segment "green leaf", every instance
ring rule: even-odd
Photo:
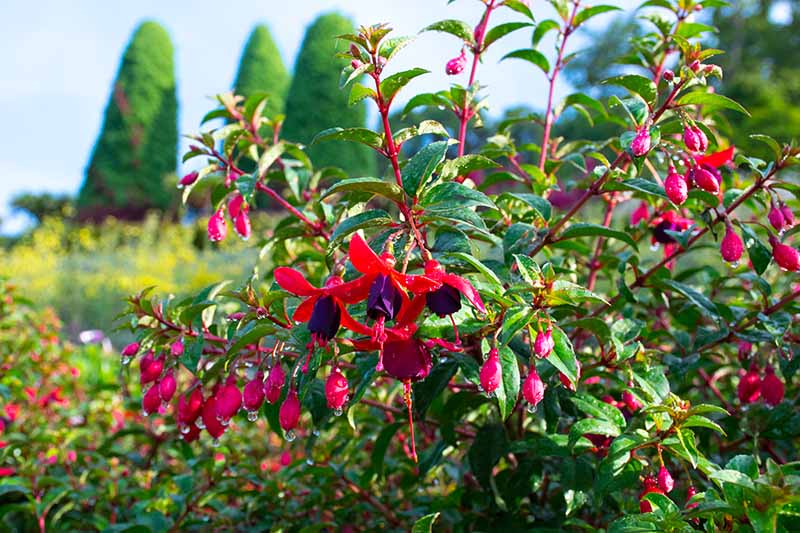
[[[576,223],[568,227],[560,236],[560,240],[567,240],[573,238],[592,236],[601,236],[622,241],[637,249],[637,244],[628,233],[612,229],[601,225],[585,223]]]
[[[511,58],[521,59],[529,62],[538,67],[546,74],[550,72],[550,65],[546,56],[537,50],[530,48],[532,49],[519,49],[511,52],[502,57],[501,61]]]
[[[591,291],[581,286],[560,278],[553,283],[546,300],[548,306],[565,305],[574,305],[583,302],[596,302],[608,305],[608,303],[605,299]]]
[[[245,333],[235,341],[227,351],[227,355],[233,355],[237,353],[246,346],[252,344],[257,344],[259,340],[268,335],[275,333],[276,329],[275,325],[271,324],[258,324],[250,330]]]
[[[517,358],[513,351],[507,346],[503,346],[499,348],[499,356],[502,372],[502,382],[499,388],[495,391],[500,409],[501,418],[505,420],[511,415],[517,403],[520,389],[520,376]]]
[[[621,411],[614,406],[583,393],[578,393],[569,399],[580,410],[590,416],[608,421],[615,425],[620,431],[624,430],[627,424]]]
[[[723,469],[712,473],[707,477],[719,483],[720,487],[724,483],[730,483],[751,490],[755,490],[755,486],[752,479],[744,473],[730,469]]]
[[[502,5],[511,9],[524,15],[531,20],[534,20],[534,17],[529,7],[523,2],[519,0],[506,0]]]
[[[474,171],[492,168],[498,168],[500,165],[490,159],[480,155],[474,154],[470,154],[458,158],[446,161],[442,167],[441,176],[442,180],[452,180],[459,176],[465,176]]]
[[[348,100],[348,105],[352,106],[366,98],[375,98],[376,94],[374,90],[370,88],[364,86],[356,82],[351,89]]]
[[[410,81],[416,77],[428,73],[428,70],[420,68],[414,68],[404,71],[398,72],[387,77],[381,81],[380,86],[381,92],[383,97],[386,102],[391,102],[398,92]]]
[[[766,135],[758,134],[749,135],[750,138],[761,142],[767,145],[771,150],[776,160],[780,159],[782,155],[782,148],[780,144],[774,139]]]
[[[499,25],[489,30],[486,34],[483,47],[485,49],[489,47],[492,43],[509,34],[522,28],[534,26],[532,23],[526,22],[507,22]]]
[[[367,128],[350,128],[344,129],[340,127],[333,127],[325,130],[317,134],[310,143],[311,145],[325,141],[347,141],[361,143],[378,150],[382,149],[383,141],[383,136]]]
[[[384,426],[374,441],[371,456],[371,468],[378,477],[382,477],[383,470],[383,466],[387,449],[398,429],[406,424],[403,422],[396,422],[391,424]]]
[[[259,158],[257,166],[258,170],[258,176],[264,176],[272,165],[283,153],[286,147],[285,143],[281,142],[278,142],[263,152]]]
[[[687,417],[681,425],[681,427],[702,427],[712,429],[725,436],[726,432],[715,422],[705,417],[698,415],[693,415],[688,417]]]
[[[386,211],[379,209],[375,209],[358,214],[343,220],[336,226],[331,236],[331,246],[337,246],[347,236],[361,229],[386,226],[392,223],[392,218]]]
[[[620,7],[608,5],[598,5],[594,6],[588,7],[579,12],[576,16],[573,23],[573,27],[577,28],[592,17],[608,12],[621,10]]]
[[[440,360],[432,369],[429,375],[423,380],[413,385],[414,410],[420,419],[424,419],[428,409],[435,399],[442,394],[450,381],[458,370],[458,362],[453,359]]]
[[[571,342],[565,333],[558,326],[553,326],[552,333],[554,344],[554,348],[547,360],[558,370],[567,377],[573,385],[577,385],[577,359]]]
[[[497,208],[490,198],[483,193],[475,189],[472,189],[458,182],[445,182],[435,186],[428,191],[420,202],[425,207],[434,207],[445,202],[454,202],[459,204],[463,208],[478,206],[487,207],[493,209]]]
[[[416,196],[420,184],[426,183],[438,165],[443,161],[448,148],[448,141],[437,141],[429,144],[425,146],[412,157],[403,169],[402,175],[403,179],[403,187],[408,195],[413,198]]]
[[[642,97],[647,104],[652,107],[656,100],[658,92],[655,83],[651,80],[645,77],[638,75],[630,74],[607,79],[602,83],[621,86]]]
[[[607,184],[605,188],[607,190],[629,190],[643,193],[648,196],[664,200],[668,199],[662,186],[652,180],[641,178],[632,178],[621,181],[612,181]]]
[[[467,23],[459,20],[452,19],[448,19],[433,23],[422,30],[420,32],[433,31],[437,31],[451,34],[461,39],[467,43],[473,45],[475,44],[472,26]]]
[[[523,202],[533,209],[538,219],[546,223],[550,220],[552,207],[549,201],[539,196],[529,193],[523,193],[505,192],[500,195],[499,199],[515,199]]]
[[[472,471],[476,478],[484,488],[489,488],[493,467],[497,462],[507,451],[508,447],[508,443],[503,426],[498,424],[487,424],[479,429],[467,455],[469,464]]]
[[[380,195],[396,202],[402,202],[404,197],[403,191],[397,184],[385,181],[378,178],[366,177],[360,178],[351,178],[338,181],[326,191],[322,196],[322,199],[336,193],[353,191]]]
[[[750,113],[738,103],[727,97],[717,93],[712,93],[701,91],[694,91],[686,94],[677,100],[677,104],[682,106],[685,105],[701,105],[708,109],[719,109],[721,108],[733,110],[744,114],[750,117]]]
[[[411,533],[433,533],[433,525],[435,521],[436,521],[440,514],[439,512],[426,515],[421,518],[414,523]]]
[[[615,424],[606,420],[594,418],[585,418],[574,423],[570,429],[568,445],[571,449],[575,444],[584,434],[598,434],[612,437],[616,437],[620,435],[620,428]]]
[[[463,253],[449,253],[448,256],[465,262],[474,267],[477,271],[483,275],[484,279],[494,286],[501,293],[506,292],[502,282],[498,276],[478,259],[469,254]]]
[[[689,286],[672,280],[660,280],[660,284],[680,293],[696,306],[706,313],[715,318],[719,318],[719,313],[715,304],[703,294]]]
[[[680,512],[680,510],[676,504],[668,497],[664,494],[652,492],[645,495],[644,498],[652,504],[653,504],[654,508],[659,510],[664,513],[676,514]]]
[[[540,22],[536,27],[532,37],[532,46],[536,47],[543,37],[550,31],[559,29],[560,25],[558,21],[552,19],[548,19]]]
[[[770,249],[760,240],[755,232],[747,225],[739,223],[739,225],[742,230],[744,243],[748,251],[748,255],[757,274],[760,275],[764,273],[772,260],[772,255]]]

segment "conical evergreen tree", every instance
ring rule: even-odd
[[[177,104],[172,43],[166,30],[156,22],[146,21],[137,28],[123,56],[105,113],[103,127],[95,146],[78,199],[79,214],[83,218],[101,218],[107,214],[127,218],[139,218],[150,208],[166,209],[174,196],[164,179],[176,170],[178,138],[177,117]]]
[[[348,43],[335,40],[336,36],[355,31],[352,22],[342,15],[332,13],[320,16],[307,30],[295,66],[293,78],[287,99],[286,110],[287,117],[283,130],[283,137],[294,142],[309,143],[317,133],[331,127],[364,127],[366,123],[366,103],[362,102],[354,106],[348,106],[348,91],[339,89],[339,79],[341,70],[348,60],[335,57],[335,52],[345,50]],[[375,157],[368,147],[346,142],[324,142],[309,148],[308,152],[316,166],[339,166],[352,175],[372,175],[375,171]]]
[[[284,111],[285,100],[290,81],[290,76],[281,58],[280,53],[266,25],[258,25],[252,31],[245,46],[241,59],[234,86],[235,93],[246,97],[259,92],[265,92],[270,95],[265,108],[266,115],[271,116]]]

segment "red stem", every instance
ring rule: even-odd
[[[278,202],[282,206],[312,229],[315,234],[323,236],[326,239],[330,239],[330,233],[323,229],[320,222],[313,222],[297,209],[293,206],[274,190],[260,181],[257,181],[255,186],[259,190],[265,193]]]
[[[590,272],[587,285],[588,291],[593,291],[600,268],[599,258],[602,252],[603,245],[606,240],[601,236],[598,238],[594,253],[589,265],[590,267]],[[609,227],[610,225],[614,210],[617,204],[617,203],[613,195],[607,199],[607,203],[602,226]]]

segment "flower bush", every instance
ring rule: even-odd
[[[393,60],[413,40],[394,36],[387,24],[368,25],[340,38],[338,54],[351,62],[341,75],[351,103],[369,100],[381,118],[379,129],[335,128],[318,133],[313,142],[344,141],[366,144],[385,160],[386,175],[356,178],[333,168],[316,168],[300,146],[281,139],[281,116],[264,116],[266,97],[223,94],[203,122],[224,118],[225,125],[198,133],[185,159],[201,159],[207,164],[181,180],[184,198],[208,193],[213,213],[208,222],[208,239],[250,238],[274,267],[240,284],[220,283],[187,298],[161,298],[148,289],[131,298],[127,323],[139,338],[123,351],[123,364],[136,360],[145,413],[169,414],[174,438],[235,448],[235,435],[252,422],[304,450],[308,461],[293,465],[281,508],[269,519],[295,530],[306,520],[341,529],[488,530],[607,529],[611,531],[797,530],[798,496],[796,358],[800,255],[793,245],[798,148],[752,133],[774,153],[770,162],[747,156],[725,141],[725,111],[747,112],[717,90],[723,71],[711,61],[721,51],[703,47],[699,39],[713,30],[698,17],[722,1],[650,0],[641,4],[650,32],[631,41],[627,74],[605,81],[621,90],[603,102],[581,93],[555,99],[558,76],[574,56],[572,35],[591,19],[617,8],[578,1],[552,0],[553,18],[535,21],[527,4],[517,0],[482,0],[483,14],[475,24],[449,18],[424,29],[452,34],[454,58],[442,57],[442,68],[456,80],[448,89],[411,96],[403,111],[442,107],[454,113],[460,127],[454,132],[431,120],[393,132],[389,118],[399,96],[425,69],[395,70]],[[505,120],[477,153],[464,153],[469,129],[481,126],[486,100],[477,74],[486,48],[502,46],[504,35],[532,32],[532,47],[509,51],[503,58],[543,72],[550,90],[532,100],[544,113]],[[589,124],[614,123],[621,133],[600,143],[558,137],[557,122],[568,113],[581,113]],[[260,193],[285,208],[286,216],[268,235],[250,221]],[[540,143],[515,143],[515,127],[526,121],[540,126]],[[403,144],[420,136],[429,142],[407,155]],[[553,55],[540,50],[547,35],[556,41]],[[501,9],[519,20],[495,24]]]

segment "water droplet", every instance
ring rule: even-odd
[[[190,428],[188,425],[184,423],[180,423],[179,425],[179,429],[182,434],[187,434],[190,432]]]
[[[312,432],[312,433],[315,437],[319,437],[321,433],[320,434],[320,430],[315,428]]]
[[[128,365],[131,363],[132,359],[132,357],[130,356],[122,356],[121,359],[121,364],[124,365]]]
[[[660,247],[660,243],[656,242],[651,244],[650,249],[652,251],[658,251]]]
[[[339,408],[334,409],[333,414],[338,417],[342,416],[343,412],[343,410],[341,407],[337,407]]]
[[[445,110],[445,107],[442,105],[438,105],[437,108],[438,109],[441,111]]]
[[[146,410],[142,410],[141,413],[143,417],[148,417],[150,413],[149,414]]]
[[[309,457],[307,457],[305,461],[307,465],[312,466],[314,465],[314,461],[313,458]]]
[[[296,434],[294,430],[290,430],[285,433],[285,440],[289,442],[293,442],[296,438]]]
[[[532,404],[528,404],[526,408],[527,412],[531,414],[535,413],[537,410],[537,406]]]
[[[221,426],[226,427],[230,424],[230,420],[226,419],[219,419],[218,417],[218,420]]]
[[[253,422],[255,422],[258,418],[258,412],[256,411],[248,411],[247,413],[247,417],[248,421]]]
[[[252,361],[248,360],[244,361],[243,365],[245,368],[249,368],[255,365],[254,364]]]
[[[730,267],[734,269],[739,267],[740,266],[740,262],[739,261],[735,261],[731,263],[730,262]]]
[[[445,363],[449,360],[448,357],[444,356],[443,356],[439,358],[439,359],[441,363]]]
[[[489,391],[491,392],[486,392],[486,396],[489,398],[494,398],[495,396],[495,392],[493,391]]]
[[[212,446],[215,447],[219,447],[220,445],[220,441],[218,438],[214,438],[211,443]]]
[[[479,392],[483,393],[484,391],[484,390],[483,386],[479,384],[477,388]]]
[[[196,427],[201,430],[205,429],[205,424],[201,417],[198,417],[196,421],[195,422]]]

